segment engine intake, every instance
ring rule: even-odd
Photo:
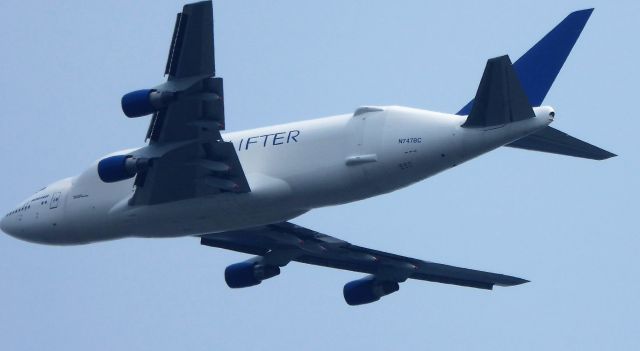
[[[176,93],[170,92],[161,92],[154,89],[144,89],[131,92],[124,95],[121,100],[122,109],[125,115],[130,118],[139,117],[151,114],[168,106],[176,98]]]
[[[277,266],[263,264],[254,260],[250,260],[228,266],[225,270],[225,281],[230,288],[241,288],[253,286],[260,284],[262,280],[274,277],[280,274],[280,268]]]
[[[369,276],[362,279],[356,280],[348,283],[344,286],[343,293],[346,302],[351,306],[365,304],[377,301],[382,297],[397,291],[399,290],[399,284],[394,281],[384,281],[378,280],[373,276]]]
[[[136,158],[130,155],[117,155],[105,158],[99,161],[97,168],[98,174],[100,178],[103,182],[110,183],[116,182],[131,178],[141,171],[148,169],[149,164],[149,160]]]

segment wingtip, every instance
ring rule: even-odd
[[[514,276],[514,279],[507,285],[505,286],[516,286],[531,282],[529,280],[520,278],[515,278]]]
[[[531,282],[528,280],[516,277],[509,277],[508,281],[505,281],[497,283],[495,285],[503,287],[508,287],[520,285]]]
[[[602,150],[602,151],[598,156],[594,157],[594,159],[600,161],[609,159],[615,157],[619,156],[618,155],[605,150]]]

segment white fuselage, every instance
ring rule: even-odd
[[[3,231],[21,239],[45,244],[77,244],[128,237],[173,237],[234,230],[290,220],[314,208],[351,202],[390,192],[414,183],[532,133],[548,125],[553,119],[550,107],[534,108],[537,117],[492,128],[462,128],[467,117],[395,106],[360,109],[355,113],[224,134],[223,139],[233,142],[251,189],[249,193],[227,193],[149,206],[131,206],[127,204],[134,191],[133,179],[112,183],[103,183],[97,175],[97,162],[88,167],[83,174],[53,183],[27,199],[0,222]],[[131,152],[125,150],[111,155]]]

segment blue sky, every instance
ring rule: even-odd
[[[488,291],[411,281],[401,285],[401,291],[371,305],[355,308],[345,305],[341,295],[343,284],[362,275],[293,263],[279,276],[251,289],[231,290],[224,285],[223,268],[245,259],[246,255],[200,246],[197,239],[128,239],[76,247],[38,246],[0,235],[0,350],[84,349],[197,350],[447,349],[451,350],[636,349],[640,341],[640,263],[640,235],[637,224],[639,185],[637,97],[640,3],[633,1],[437,2],[415,1],[214,1],[217,71],[224,78],[228,130],[236,130],[348,112],[367,104],[395,104],[454,113],[474,95],[487,58],[509,53],[514,60],[574,9],[597,8],[545,102],[556,108],[555,127],[621,155],[601,162],[503,148],[406,189],[358,203],[312,211],[293,222],[366,246],[439,262],[515,275],[533,281],[521,286]],[[174,18],[183,3],[168,1],[1,1],[0,107],[0,185],[0,214],[9,211],[14,205],[49,182],[81,172],[90,162],[112,151],[142,145],[149,119],[126,119],[118,103],[124,92],[161,83]]]

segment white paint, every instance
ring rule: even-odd
[[[1,219],[0,226],[4,232],[24,240],[48,244],[79,244],[128,237],[163,237],[184,236],[246,228],[289,220],[315,208],[336,205],[361,200],[405,187],[530,134],[548,125],[553,120],[550,107],[534,108],[537,117],[501,126],[483,129],[461,128],[467,117],[395,106],[359,109],[357,114],[348,114],[225,134],[223,139],[233,141],[251,189],[250,193],[226,193],[150,206],[129,206],[127,202],[134,190],[132,179],[115,183],[103,183],[97,175],[97,160],[78,176],[55,182],[27,199],[16,208],[28,207]],[[57,208],[49,208],[55,194],[59,194]],[[113,154],[128,154],[136,150],[124,150]]]

